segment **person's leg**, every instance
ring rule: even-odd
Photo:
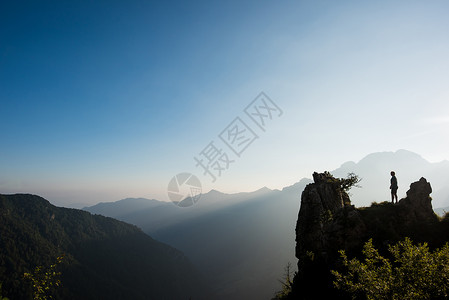
[[[397,191],[397,189],[392,189],[392,202],[394,202],[393,199],[395,199],[396,203],[398,202]]]

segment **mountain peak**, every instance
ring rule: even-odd
[[[211,189],[210,191],[203,195],[213,196],[222,195],[226,195],[226,194],[222,192],[215,189]]]
[[[265,186],[255,191],[253,192],[255,193],[260,193],[258,194],[263,193],[271,192],[272,190]]]
[[[360,160],[359,163],[370,163],[379,159],[395,161],[399,160],[403,161],[405,160],[414,162],[418,161],[423,162],[427,162],[428,164],[428,161],[423,158],[418,154],[414,152],[408,150],[402,149],[400,149],[394,152],[392,151],[377,152],[369,154]]]

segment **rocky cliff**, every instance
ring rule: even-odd
[[[339,295],[332,287],[332,279],[329,270],[337,266],[339,262],[339,250],[344,249],[349,255],[358,255],[364,243],[371,238],[378,247],[386,249],[388,245],[402,239],[407,236],[418,242],[426,241],[433,245],[439,246],[446,235],[447,229],[433,212],[430,194],[432,190],[430,183],[424,178],[411,184],[406,198],[401,199],[397,205],[389,202],[375,203],[370,207],[356,208],[351,204],[350,199],[342,185],[342,179],[337,179],[327,172],[313,174],[314,182],[306,186],[301,196],[301,204],[296,227],[296,256],[298,260],[298,272],[295,278],[291,298],[312,299],[331,296],[344,299],[344,295]]]

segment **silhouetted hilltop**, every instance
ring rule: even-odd
[[[406,197],[400,200],[398,204],[393,204],[388,202],[378,203],[373,203],[371,207],[355,208],[351,203],[348,195],[339,183],[338,179],[326,172],[321,174],[313,173],[314,182],[306,186],[301,197],[301,204],[296,227],[296,256],[298,260],[298,272],[294,280],[293,289],[289,299],[323,299],[327,297],[346,299],[347,295],[339,294],[332,286],[331,269],[338,268],[339,258],[338,250],[344,249],[349,256],[359,256],[364,243],[371,238],[380,251],[385,251],[387,246],[405,238],[409,237],[416,242],[428,242],[431,247],[439,247],[448,239],[449,223],[446,219],[440,220],[435,214],[432,207],[430,194],[432,190],[430,183],[424,178],[411,184]]]
[[[0,195],[0,282],[3,282],[2,294],[13,299],[31,299],[31,288],[23,281],[23,273],[33,271],[36,266],[48,266],[55,262],[56,257],[65,254],[65,258],[60,266],[62,287],[56,290],[58,299],[187,299],[191,296],[196,296],[196,291],[199,287],[199,279],[195,270],[183,253],[167,245],[153,239],[134,226],[111,218],[95,215],[79,210],[55,207],[42,197],[26,194]]]

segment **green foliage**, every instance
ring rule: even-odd
[[[414,245],[408,237],[404,240],[388,248],[391,258],[386,258],[380,255],[378,250],[373,246],[372,238],[364,245],[363,254],[365,258],[363,262],[355,258],[349,260],[344,251],[340,252],[346,272],[331,271],[335,277],[334,286],[351,294],[353,299],[363,298],[370,299],[445,299],[449,294],[449,244],[431,253],[426,243]]]
[[[63,261],[64,255],[58,257],[55,263],[51,265],[47,268],[40,266],[36,267],[33,273],[24,273],[23,277],[27,280],[31,281],[33,290],[33,300],[44,300],[53,298],[51,294],[53,289],[60,286],[61,282],[59,278],[61,273],[56,271],[57,266]]]
[[[289,295],[291,292],[293,285],[293,279],[295,275],[296,274],[293,274],[291,263],[289,262],[284,269],[284,275],[282,279],[283,280],[279,280],[282,285],[282,289],[275,294],[274,300],[287,299]]]
[[[336,288],[345,290],[354,295],[365,294],[368,299],[386,299],[389,292],[389,288],[388,283],[393,281],[392,272],[392,267],[389,261],[380,255],[378,251],[374,247],[372,243],[372,238],[364,245],[363,254],[366,257],[364,263],[356,259],[349,260],[344,251],[340,251],[341,258],[343,259],[343,264],[348,270],[348,274],[342,274],[336,271],[332,270],[332,274],[336,277],[334,284]]]

